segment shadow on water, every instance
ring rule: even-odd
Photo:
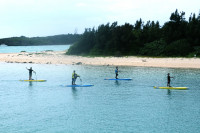
[[[116,86],[119,86],[120,84],[118,80],[116,80],[115,83]]]
[[[175,95],[173,95],[173,90],[167,89],[167,91],[166,95],[168,98],[168,100],[173,100],[173,99]]]
[[[72,88],[72,96],[75,98],[73,99],[77,99],[78,93],[78,91],[76,87],[72,87],[71,90]]]
[[[171,90],[167,89],[167,95],[171,96],[169,95],[171,95]]]
[[[29,88],[32,88],[33,84],[32,82],[29,82]]]

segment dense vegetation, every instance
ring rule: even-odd
[[[24,46],[41,45],[52,45],[67,44],[71,44],[76,42],[80,39],[81,35],[77,34],[69,34],[65,35],[59,35],[43,37],[34,37],[30,38],[23,36],[19,37],[15,37],[7,38],[0,39],[0,44],[5,44],[9,46]]]
[[[114,56],[131,55],[154,56],[193,56],[195,55],[200,56],[200,13],[197,17],[195,14],[191,14],[188,21],[186,21],[185,16],[185,12],[181,12],[179,13],[177,9],[175,12],[171,14],[169,21],[165,23],[161,28],[159,22],[148,21],[145,25],[142,19],[135,21],[137,22],[133,25],[126,23],[123,25],[117,25],[117,21],[111,24],[101,25],[96,29],[94,28],[90,29],[86,29],[81,38],[78,42],[71,46],[67,53],[73,55],[93,55],[97,56],[100,55],[107,56],[111,55]]]

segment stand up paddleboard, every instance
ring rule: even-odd
[[[185,90],[189,88],[187,87],[158,87],[154,86],[154,88],[163,89],[172,89],[181,90]]]
[[[21,80],[19,81],[30,82],[46,82],[46,80]]]
[[[105,80],[133,80],[131,78],[127,78],[119,79],[106,79],[108,78],[104,79]]]
[[[66,85],[66,87],[90,87],[95,85]]]

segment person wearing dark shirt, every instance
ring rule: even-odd
[[[29,72],[29,80],[33,80],[32,77],[32,72],[36,73],[32,68],[31,66],[30,69],[26,68]]]
[[[115,70],[116,77],[114,78],[118,79],[118,73],[119,71],[117,66]]]
[[[170,76],[170,73],[168,73],[167,78],[167,86],[170,87],[172,86],[170,86],[171,78],[174,78]]]

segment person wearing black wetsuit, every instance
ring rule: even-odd
[[[167,86],[170,87],[172,86],[170,86],[171,78],[174,78],[170,76],[170,73],[168,73],[167,78]]]
[[[118,71],[119,73],[118,68],[117,66],[115,70],[116,77],[114,78],[118,79]]]
[[[36,73],[32,68],[31,66],[30,69],[26,68],[29,72],[29,80],[33,80],[32,77],[32,72]]]

